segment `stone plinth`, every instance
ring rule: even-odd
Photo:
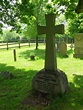
[[[83,58],[83,33],[78,33],[76,34],[75,35],[74,40],[74,44],[75,48],[74,51],[74,55],[72,55],[76,58]]]
[[[68,89],[68,82],[66,74],[62,71],[60,70],[54,70],[56,71],[42,69],[42,70],[39,71],[36,75],[36,77],[35,75],[32,81],[32,85],[33,89],[43,93],[52,93],[57,95],[60,94],[64,94]]]

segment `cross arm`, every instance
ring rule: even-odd
[[[55,29],[54,33],[57,34],[64,34],[64,25],[62,24],[60,25],[55,26],[55,28],[54,31]]]
[[[38,35],[45,34],[46,34],[46,26],[39,26],[37,27]]]

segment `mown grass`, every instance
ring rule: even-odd
[[[13,50],[12,49],[6,50],[0,50],[0,72],[4,71],[8,71],[12,73],[16,78],[12,79],[3,79],[1,75],[0,76],[0,110],[83,110],[83,60],[78,58],[73,58],[73,50],[70,50],[70,48],[68,48],[68,53],[69,57],[67,58],[65,58],[61,56],[57,53],[57,64],[59,69],[63,70],[66,74],[68,78],[69,84],[69,86],[71,90],[71,92],[69,92],[65,95],[63,97],[59,97],[49,96],[52,101],[51,102],[48,106],[42,107],[28,107],[28,105],[24,105],[24,107],[21,103],[28,94],[28,90],[29,92],[32,88],[31,83],[32,85],[32,79],[37,72],[43,68],[44,68],[44,62],[45,50],[45,46],[43,45],[39,45],[39,49],[37,50],[35,50],[35,46],[32,45],[31,47],[23,47],[20,49],[17,48],[16,50],[17,56],[17,60],[18,61],[14,62],[13,54]],[[29,57],[31,52],[34,52],[36,57],[35,60],[30,60],[30,58]]]

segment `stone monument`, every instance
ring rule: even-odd
[[[76,35],[75,33],[74,40],[74,49],[75,47],[74,51],[74,55],[72,55],[76,58],[83,58],[83,33],[77,33]]]
[[[71,48],[71,51],[74,47],[73,43],[72,42],[69,47]]]
[[[57,68],[56,52],[55,49],[56,49],[55,46],[55,35],[56,33],[61,34],[65,33],[64,32],[64,25],[60,24],[62,25],[59,25],[55,26],[55,15],[53,14],[48,14],[45,16],[46,22],[46,26],[38,26],[38,33],[39,35],[44,34],[46,34],[46,44],[45,59],[45,68],[39,71],[34,77],[32,81],[32,88],[37,91],[44,93],[52,93],[57,95],[58,94],[64,94],[68,89],[68,82],[66,74],[62,71],[58,69]]]
[[[60,43],[59,48],[59,53],[64,56],[67,56],[67,46],[65,42],[64,41]]]

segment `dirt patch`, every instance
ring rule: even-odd
[[[48,94],[43,94],[39,92],[35,91],[36,92],[30,91],[29,90],[29,95],[26,97],[25,98],[22,102],[21,104],[24,105],[28,105],[29,107],[38,106],[43,106],[41,107],[45,106],[48,106],[50,102],[50,100],[48,96]]]

